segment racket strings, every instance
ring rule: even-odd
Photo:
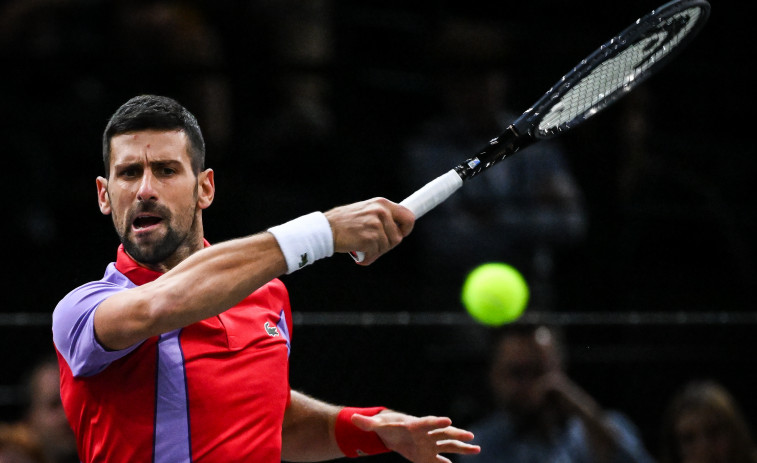
[[[649,33],[645,34],[642,39],[628,46],[615,56],[602,62],[570,88],[557,103],[553,105],[537,126],[541,134],[570,128],[573,122],[581,122],[596,113],[621,95],[618,91],[627,92],[644,79],[647,70],[678,46],[684,38],[696,25],[702,10],[697,7],[684,10],[663,20]],[[616,47],[621,48],[626,43],[618,43]]]

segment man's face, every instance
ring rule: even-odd
[[[31,384],[30,397],[31,401],[27,419],[30,426],[42,440],[42,444],[50,454],[59,455],[74,454],[76,446],[74,436],[67,422],[60,395],[59,372],[57,366],[51,363],[44,366],[35,372]]]
[[[732,442],[731,437],[722,419],[706,409],[692,409],[679,416],[675,424],[675,433],[678,443],[682,463],[725,463],[734,460],[732,453]]]
[[[116,231],[128,254],[141,263],[153,268],[165,270],[165,266],[171,267],[202,246],[202,228],[200,211],[211,204],[214,189],[211,169],[196,176],[192,170],[188,147],[188,138],[182,130],[168,131],[145,130],[118,135],[111,139],[110,171],[108,180],[101,177],[97,179],[100,208],[104,214],[111,214]]]
[[[493,391],[498,402],[507,409],[518,415],[522,415],[534,413],[541,406],[542,398],[539,388],[539,383],[546,375],[559,371],[560,367],[554,344],[549,337],[520,334],[507,337],[498,345],[490,378]]]

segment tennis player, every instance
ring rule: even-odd
[[[100,212],[110,215],[122,243],[102,278],[75,289],[61,300],[53,313],[53,335],[61,372],[61,393],[67,418],[75,433],[81,462],[244,462],[315,461],[395,451],[414,462],[446,462],[445,453],[472,454],[479,451],[470,432],[452,426],[449,418],[411,416],[382,408],[356,408],[331,405],[289,389],[288,368],[292,320],[287,290],[278,278],[337,252],[365,251],[368,265],[401,242],[414,226],[414,214],[382,197],[307,215],[258,234],[213,245],[204,240],[202,214],[214,198],[214,172],[204,167],[205,146],[196,118],[174,100],[158,96],[137,96],[121,106],[108,122],[103,138],[104,176],[96,179]]]

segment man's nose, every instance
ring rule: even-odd
[[[144,172],[141,180],[137,194],[137,199],[141,201],[147,201],[157,199],[157,192],[155,188],[155,178],[151,172],[148,170]]]

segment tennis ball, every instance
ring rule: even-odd
[[[507,264],[494,262],[480,265],[471,271],[467,276],[462,287],[461,300],[468,313],[477,321],[485,325],[496,326],[511,322],[519,318],[525,309],[529,298],[529,289],[525,280],[518,270]]]

